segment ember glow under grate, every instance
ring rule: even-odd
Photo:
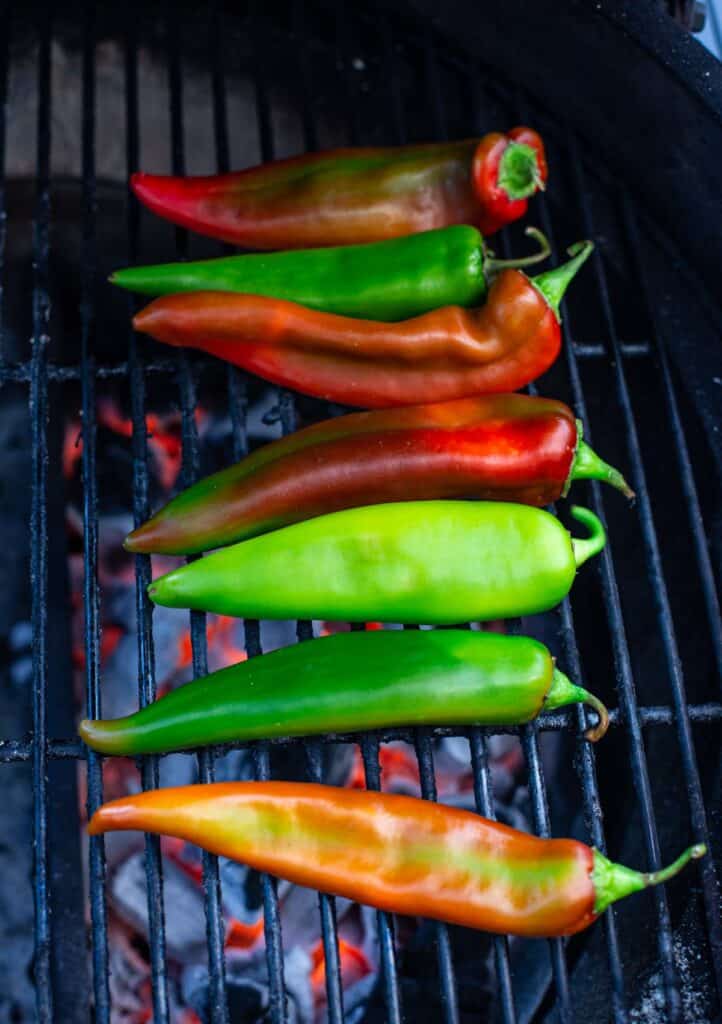
[[[667,280],[656,242],[625,190],[588,165],[580,142],[517,89],[508,89],[467,54],[440,47],[434,33],[402,20],[335,15],[297,5],[277,18],[230,15],[213,5],[200,17],[176,7],[126,7],[110,15],[89,4],[78,12],[75,35],[44,9],[27,24],[5,9],[0,71],[0,162],[12,172],[16,155],[5,146],[19,109],[35,112],[32,223],[22,217],[27,193],[10,181],[0,193],[2,284],[1,402],[22,399],[29,434],[32,661],[32,734],[3,736],[0,758],[9,768],[28,762],[33,781],[35,953],[32,973],[40,1022],[87,1020],[90,990],[96,1022],[120,1021],[117,924],[110,914],[112,884],[103,837],[91,838],[88,852],[91,964],[86,976],[85,950],[71,938],[84,913],[76,865],[58,873],[59,840],[69,824],[58,820],[64,767],[87,756],[88,812],[108,794],[101,759],[70,738],[73,724],[57,714],[73,697],[59,682],[58,635],[70,627],[58,579],[67,569],[63,555],[62,446],[64,423],[79,415],[83,447],[65,446],[66,459],[81,462],[82,607],[87,714],[100,717],[110,639],[101,611],[106,456],[98,442],[111,414],[130,415],[130,452],[124,513],[140,524],[158,502],[152,487],[159,463],[148,421],[177,408],[181,473],[186,484],[205,471],[198,405],[209,391],[230,416],[229,457],[241,457],[249,444],[248,414],[259,394],[256,381],[181,353],[176,359],[127,331],[129,304],[101,284],[108,266],[195,254],[196,241],[169,228],[159,237],[119,182],[114,192],[96,174],[109,166],[108,121],[124,136],[121,178],[147,163],[146,151],[166,156],[158,171],[213,171],[283,155],[279,138],[296,147],[461,136],[499,123],[534,122],[550,140],[552,176],[549,196],[536,201],[530,217],[562,249],[582,232],[599,242],[589,280],[565,312],[565,355],[539,389],[569,400],[585,423],[585,436],[625,471],[638,496],[635,510],[591,484],[590,505],[610,525],[611,545],[559,613],[523,624],[524,632],[558,632],[553,646],[567,672],[617,706],[605,753],[582,742],[584,711],[554,716],[520,730],[534,829],[544,835],[573,828],[614,857],[631,848],[641,867],[655,868],[687,841],[706,842],[719,854],[718,774],[722,632],[707,527],[715,499],[707,480],[714,464],[680,383],[657,298]],[[556,1010],[564,1022],[595,1010],[617,1021],[712,1019],[719,1013],[722,971],[718,884],[712,855],[681,881],[608,913],[589,936],[535,945],[493,939],[494,1013],[507,1024]],[[475,935],[478,971],[470,984],[468,962],[456,958],[457,934],[441,923],[425,926],[436,974],[417,986],[429,1003],[419,1008],[403,974],[407,952],[392,918],[372,911],[375,949],[363,954],[379,971],[379,997],[369,1001],[363,1020],[478,1020],[489,938]],[[216,858],[204,854],[199,864],[205,918],[204,1017],[215,1024],[240,1018],[223,909],[228,884]],[[141,855],[145,879],[151,1014],[156,1024],[180,1019],[169,922],[164,915],[164,850],[157,838],[147,837]],[[269,1021],[290,1020],[292,998],[283,921],[284,886],[261,879],[264,943],[258,969]],[[342,975],[349,942],[334,898],[315,897],[321,945],[311,947],[311,968],[332,1024],[351,1019]],[[151,560],[139,555],[133,565],[134,657],[125,669],[142,705],[156,696],[158,623],[145,596]],[[476,806],[493,816],[491,739],[483,729],[463,734]],[[64,225],[53,138],[76,138],[80,179],[72,184],[80,238]],[[423,797],[436,799],[441,730],[418,730],[412,737]],[[284,431],[329,413],[327,406],[277,391],[271,400]],[[390,737],[366,735],[359,740],[366,786],[378,789]],[[34,80],[31,102],[13,92],[11,39],[30,48]],[[280,745],[298,754],[309,779],[322,778],[324,752],[338,737]],[[193,674],[206,673],[209,657],[205,616],[186,617]],[[75,108],[53,89],[65,53],[76,53],[80,90]],[[275,748],[259,743],[248,754],[256,778],[271,776]],[[239,643],[250,657],[262,652],[261,625],[246,621]],[[684,324],[703,348],[716,334],[697,309]],[[141,758],[140,785],[158,786],[164,758]],[[213,780],[222,752],[197,754],[198,778]],[[565,764],[545,764],[546,732],[564,743]],[[30,277],[16,274],[22,246],[30,249]],[[205,153],[196,143],[198,121],[210,126]],[[300,641],[312,635],[309,622],[291,627]],[[107,403],[117,387],[123,395],[116,408]],[[65,290],[80,302],[69,313]],[[251,133],[254,152],[238,144]]]

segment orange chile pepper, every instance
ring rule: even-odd
[[[219,176],[177,177],[135,173],[130,182],[136,197],[156,213],[181,226],[221,240],[252,249],[291,249],[374,242],[456,224],[472,224],[488,235],[525,214],[529,197],[546,185],[547,167],[542,139],[534,130],[518,126],[505,135],[495,132],[478,139],[397,147],[340,149],[282,160]]]
[[[533,937],[570,935],[588,926],[609,904],[629,894],[670,879],[690,860],[706,853],[704,845],[693,846],[667,868],[653,873],[641,873],[611,862],[596,850],[572,839],[542,839],[483,818],[471,812],[410,797],[311,784],[283,782],[252,782],[197,785],[149,791],[112,801],[95,812],[88,826],[91,836],[114,830],[139,830],[177,836],[211,851],[296,883],[399,914],[428,917],[487,931]]]
[[[416,404],[519,389],[545,372],[558,356],[561,343],[559,304],[569,283],[594,246],[589,241],[573,247],[574,256],[568,263],[530,279],[519,270],[503,270],[491,286],[486,304],[472,311],[458,306],[444,307],[405,321],[388,323],[350,318],[309,309],[292,302],[261,296],[209,291],[162,296],[134,316],[134,328],[170,345],[202,349],[275,383],[328,400],[372,408]]]

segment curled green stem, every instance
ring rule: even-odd
[[[546,235],[536,227],[528,226],[525,230],[525,235],[533,239],[538,245],[538,251],[525,257],[506,259],[497,259],[491,250],[487,250],[487,258],[485,262],[485,271],[490,274],[502,269],[518,269],[534,265],[547,259],[551,251],[551,247]]]
[[[667,867],[654,872],[639,872],[622,865],[610,861],[595,848],[593,852],[593,866],[591,877],[595,894],[594,913],[598,915],[614,902],[634,892],[668,881],[680,872],[691,860],[701,858],[707,851],[705,844],[696,844],[685,851]]]
[[[596,713],[598,717],[598,723],[585,731],[585,738],[591,742],[595,742],[602,738],[608,729],[609,721],[608,710],[601,700],[584,688],[574,683],[562,672],[555,666],[553,670],[551,686],[544,702],[544,710],[553,710],[574,703],[584,703],[591,707]]]
[[[604,547],[606,543],[606,534],[603,524],[597,515],[590,510],[580,506],[572,506],[569,511],[572,516],[589,530],[589,536],[585,538],[572,538],[572,544],[576,566],[580,566],[590,558],[599,553]]]

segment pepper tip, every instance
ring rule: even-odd
[[[133,554],[144,553],[142,546],[138,546],[138,536],[139,530],[134,530],[124,538],[122,545],[125,551]]]

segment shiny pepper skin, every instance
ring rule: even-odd
[[[546,184],[547,168],[543,144],[537,132],[520,126],[503,135],[495,132],[479,139],[398,147],[341,149],[283,160],[220,176],[180,178],[137,173],[130,180],[136,197],[158,215],[189,229],[245,248],[266,250],[308,248],[379,241],[456,224],[470,224],[489,234],[525,214],[529,197]]]
[[[521,724],[543,712],[581,701],[588,702],[598,712],[599,722],[587,735],[597,741],[607,729],[607,712],[597,699],[559,672],[547,648],[532,638],[466,630],[383,630],[368,632],[347,632],[292,645],[223,669],[181,687],[127,717],[109,721],[83,720],[78,731],[90,747],[108,754],[137,754],[158,753],[229,742],[418,725]]]
[[[535,937],[570,935],[588,926],[612,901],[672,877],[692,858],[705,854],[704,846],[694,846],[663,871],[643,874],[611,862],[581,842],[569,839],[540,839],[467,811],[411,797],[312,784],[275,782],[220,783],[153,790],[115,800],[96,811],[87,827],[91,836],[115,830],[140,830],[179,837],[210,851],[298,884],[399,914],[433,918],[485,931]]]
[[[149,553],[191,554],[243,540],[289,524],[347,508],[390,502],[447,498],[472,498],[511,501],[540,506],[555,502],[578,476],[601,478],[630,494],[620,473],[603,463],[581,439],[579,426],[571,410],[560,401],[517,394],[506,394],[348,415],[325,421],[261,447],[237,464],[202,480],[177,496],[125,540],[126,550]]]
[[[600,520],[588,510],[573,507],[571,514],[591,531],[587,539],[573,539],[557,518],[538,508],[495,502],[431,501],[378,505],[332,513],[224,548],[156,579],[147,590],[154,603],[250,618],[330,620],[446,624],[520,616],[546,610],[558,604],[571,588],[578,566],[603,548],[606,537]]]
[[[275,383],[328,400],[370,408],[417,404],[520,389],[546,371],[558,356],[561,343],[559,303],[567,285],[592,250],[591,242],[582,244],[571,261],[531,280],[518,270],[503,270],[492,284],[486,304],[474,310],[451,305],[402,322],[387,323],[343,317],[306,308],[295,303],[259,296],[217,292],[200,292],[160,297],[134,316],[134,328],[170,345],[199,348]]]
[[[138,293],[155,296],[204,291],[221,291],[258,295],[295,302],[311,309],[347,316],[386,321],[403,320],[445,305],[477,306],[486,297],[488,260],[482,236],[476,228],[460,225],[390,240],[360,245],[236,255],[195,262],[182,262],[153,266],[133,266],[114,272],[111,283]]]

